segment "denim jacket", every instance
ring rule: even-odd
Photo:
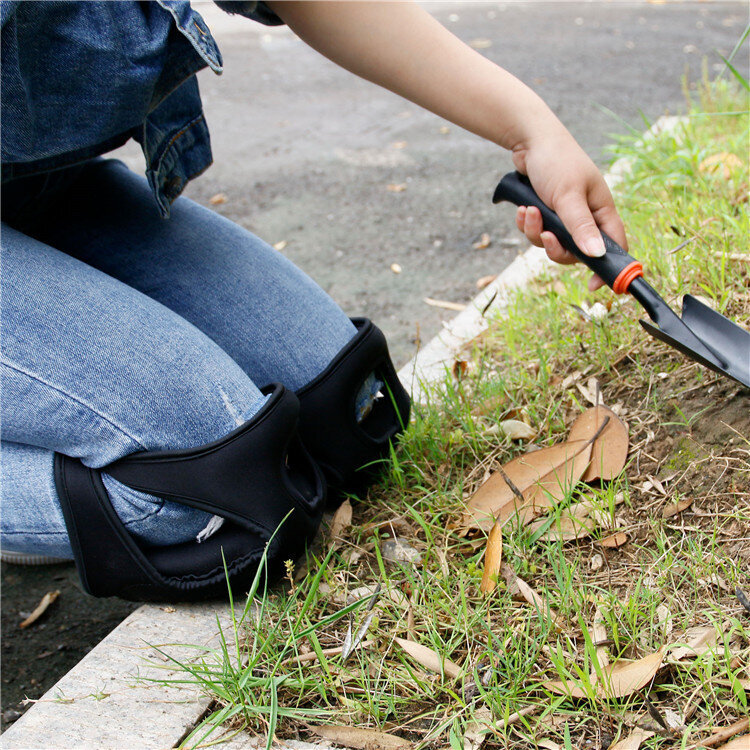
[[[150,2],[66,2],[27,2],[3,0],[0,6],[2,53],[1,83],[2,109],[2,182],[70,166],[119,147],[131,137],[140,142],[147,164],[146,174],[162,215],[167,218],[171,202],[181,193],[188,181],[205,170],[212,162],[209,134],[203,113],[195,72],[207,66],[220,75],[223,61],[218,46],[199,13],[190,6],[189,0],[154,0]],[[262,2],[215,2],[220,8],[273,26],[282,23]]]

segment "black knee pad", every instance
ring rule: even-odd
[[[222,439],[194,449],[170,451],[147,451],[129,455],[99,470],[86,467],[78,460],[57,453],[55,461],[55,480],[78,570],[85,590],[96,596],[118,596],[132,600],[189,601],[227,595],[225,567],[234,590],[243,592],[252,581],[268,543],[266,579],[271,581],[284,573],[284,561],[297,559],[317,530],[325,501],[325,479],[298,437],[299,402],[295,395],[276,384],[262,390],[271,396],[255,417]],[[117,516],[100,477],[103,471],[131,488],[216,514],[225,519],[218,531],[201,543],[194,541],[168,546],[148,546],[135,540]]]
[[[324,471],[331,491],[361,492],[377,475],[389,453],[392,439],[406,428],[409,419],[410,399],[399,380],[389,354],[384,334],[366,318],[353,318],[358,331],[321,374],[297,392],[301,404],[300,435],[311,454]],[[357,423],[355,402],[362,384],[372,372],[382,382],[381,395],[374,401],[372,410],[361,423]]]

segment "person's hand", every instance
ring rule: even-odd
[[[566,130],[561,127],[554,132],[541,133],[532,140],[513,149],[513,161],[517,170],[527,175],[540,198],[558,214],[580,249],[587,255],[596,257],[605,254],[600,229],[605,232],[627,250],[627,242],[623,224],[617,212],[609,189],[603,177],[595,165]],[[536,207],[519,207],[516,216],[516,225],[533,244],[544,247],[551,260],[564,264],[574,263],[578,260],[563,247],[551,232],[543,231],[541,214]],[[589,290],[594,291],[605,283],[595,274],[589,282]]]

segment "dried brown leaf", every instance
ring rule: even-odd
[[[699,165],[699,172],[722,177],[727,181],[731,178],[733,171],[743,168],[743,162],[738,156],[730,152],[720,152],[703,159]]]
[[[594,615],[591,633],[591,638],[594,643],[604,643],[607,639],[607,633],[605,625],[605,619],[599,606],[597,606]],[[606,645],[600,645],[596,647],[595,655],[600,669],[605,669],[610,665],[608,649]],[[592,679],[595,678],[595,670],[592,674]]]
[[[590,535],[597,526],[596,520],[590,517],[591,504],[586,502],[572,504],[568,509],[562,511],[560,515],[539,538],[546,541],[571,541],[584,538]],[[541,518],[528,525],[531,531],[535,532],[548,523],[548,519]]]
[[[603,405],[586,410],[572,425],[569,436],[570,441],[591,439],[607,417],[609,421],[593,443],[590,463],[582,477],[583,482],[600,478],[608,481],[613,479],[621,473],[626,463],[629,446],[628,427],[612,410]]]
[[[497,278],[497,274],[481,276],[476,282],[476,287],[479,291],[485,288]]]
[[[359,750],[399,750],[413,747],[411,742],[391,734],[367,728],[338,725],[324,725],[322,726],[311,726],[310,730],[315,734],[338,745]]]
[[[585,386],[579,382],[575,384],[577,389],[586,400],[593,406],[604,406],[604,403],[602,399],[599,381],[594,377],[590,377]],[[591,319],[590,310],[585,310],[586,315]]]
[[[473,243],[472,248],[476,250],[485,249],[491,245],[491,239],[489,233],[483,233],[480,238],[477,242]]]
[[[663,509],[661,518],[666,519],[681,513],[693,503],[693,498],[684,498],[676,502],[667,504]]]
[[[434,307],[460,312],[466,308],[465,304],[458,303],[425,297],[423,301],[427,304]]]
[[[451,371],[452,375],[455,380],[460,381],[469,370],[469,364],[465,360],[455,359]]]
[[[747,730],[750,724],[750,720],[746,717],[741,719],[729,726],[717,730],[709,737],[701,741],[699,747],[716,747],[720,742],[724,742]],[[744,750],[747,746],[739,745]],[[739,739],[745,740],[745,737],[740,737]],[[727,742],[724,746],[725,749],[726,747]]]
[[[746,735],[738,736],[732,739],[728,742],[716,748],[716,750],[748,750],[750,747],[750,735]]]
[[[40,602],[29,616],[19,624],[19,627],[23,629],[31,625],[39,619],[53,602],[60,596],[60,590],[56,590],[45,593]]]
[[[617,532],[599,540],[599,545],[610,548],[618,548],[624,545],[628,540],[627,534],[623,532]]]
[[[505,465],[502,472],[493,473],[469,500],[458,527],[466,531],[472,528],[480,528],[488,532],[497,520],[506,521],[516,513],[521,513],[524,521],[532,520],[543,509],[549,507],[563,499],[584,472],[590,461],[591,444],[586,441],[568,441],[519,456]],[[504,477],[503,472],[512,483],[523,494],[523,500],[517,497]]]
[[[331,520],[329,528],[329,535],[331,539],[336,539],[341,537],[344,532],[352,526],[353,511],[350,500],[346,499],[336,510]]]
[[[488,541],[485,553],[484,568],[480,589],[482,593],[487,594],[492,592],[496,587],[502,561],[503,542],[502,527],[501,523],[496,523],[491,530],[488,537]]]
[[[558,612],[550,606],[544,597],[536,592],[533,588],[522,579],[517,576],[516,584],[521,594],[526,601],[542,613],[548,615],[552,622],[560,629],[564,622]]]
[[[454,679],[460,676],[462,671],[460,667],[449,659],[441,657],[436,651],[414,641],[396,637],[395,641],[400,646],[416,661],[428,670],[440,674],[442,671],[446,676]]]
[[[522,421],[514,419],[509,419],[499,422],[499,428],[510,440],[529,440],[534,438],[537,433],[531,426]]]
[[[719,632],[714,626],[701,626],[688,629],[680,640],[680,642],[686,645],[678,646],[672,650],[670,656],[672,661],[678,661],[687,657],[695,657],[715,648],[717,643]]]
[[[610,750],[639,750],[643,742],[650,737],[654,736],[655,732],[638,727],[636,727],[633,732],[610,747]]]
[[[603,699],[620,698],[628,696],[649,684],[662,665],[665,647],[636,661],[627,661],[623,660],[613,663],[603,670],[603,680],[597,679],[592,681],[596,696]],[[588,694],[579,683],[572,681],[548,681],[543,684],[554,693],[579,698],[587,698]]]

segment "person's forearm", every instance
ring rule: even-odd
[[[328,0],[270,1],[269,6],[308,44],[341,66],[404,97],[460,126],[508,149],[518,148],[537,138],[566,132],[549,108],[535,93],[512,75],[464,44],[414,2],[332,2]]]

